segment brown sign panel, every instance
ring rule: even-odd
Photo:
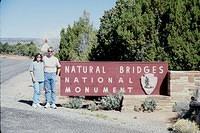
[[[160,90],[168,71],[168,64],[164,62],[79,62],[61,61],[61,96],[104,96],[110,94],[116,93],[122,91],[127,95],[160,95],[161,90]]]

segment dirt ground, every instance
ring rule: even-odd
[[[67,109],[78,113],[79,113],[87,115],[95,116],[104,118],[105,119],[121,121],[123,123],[135,122],[133,121],[139,119],[141,120],[150,121],[153,123],[161,123],[167,126],[165,127],[171,127],[174,122],[174,121],[177,116],[177,114],[178,113],[167,110],[157,109],[153,112],[147,113],[149,112],[141,112],[143,111],[137,112],[133,110],[128,109],[122,109],[122,111],[121,112],[117,111],[106,111],[104,110],[90,111],[86,109]],[[69,98],[65,98],[65,100],[62,98],[63,99],[58,99],[58,103],[62,104],[68,102],[63,102],[65,101],[69,101]]]
[[[92,116],[97,117],[101,119],[104,119],[112,121],[117,121],[123,123],[134,123],[134,121],[139,120],[144,120],[144,122],[155,123],[159,123],[166,126],[166,128],[171,126],[172,125],[172,121],[171,120],[176,117],[176,113],[171,111],[161,110],[157,110],[151,113],[143,112],[136,112],[133,110],[127,110],[125,109],[121,111],[123,112],[115,111],[106,111],[102,110],[94,111],[90,111],[86,109],[70,109],[61,107],[57,109],[64,109],[68,111],[76,112],[86,116]],[[23,103],[32,101],[32,97],[33,93],[32,84],[29,72],[27,71],[21,74],[20,74],[13,78],[9,80],[3,85],[0,87],[2,87],[1,92],[1,106],[10,107],[14,107],[23,109],[26,108],[30,108],[30,105]],[[59,90],[57,93],[58,97],[57,98],[57,104],[60,105],[67,102],[70,99],[67,97],[59,97]],[[26,59],[29,57],[9,56],[5,56],[5,58],[15,59],[19,60]],[[45,102],[44,97],[44,92],[42,92],[41,101],[43,103]],[[59,80],[58,78],[57,87],[58,88],[60,87]],[[26,101],[24,102],[18,102],[20,101]]]

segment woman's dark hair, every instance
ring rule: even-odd
[[[41,57],[40,62],[43,62],[43,60],[42,56],[43,58],[42,54],[38,53],[34,56],[34,57],[33,61],[37,61],[37,57],[40,56]]]

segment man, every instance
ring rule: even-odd
[[[58,59],[53,55],[54,52],[52,47],[49,47],[47,51],[47,55],[43,57],[44,65],[44,74],[45,82],[44,80],[45,91],[46,103],[45,108],[49,108],[50,107],[54,109],[56,109],[57,108],[55,102],[56,104],[56,80],[58,75],[59,77],[60,72],[60,68],[61,66]]]

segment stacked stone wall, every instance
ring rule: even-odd
[[[190,100],[190,97],[194,95],[198,88],[199,90],[200,88],[200,71],[169,71],[169,81],[168,79],[169,87],[168,85],[169,94],[173,100],[180,101]]]

